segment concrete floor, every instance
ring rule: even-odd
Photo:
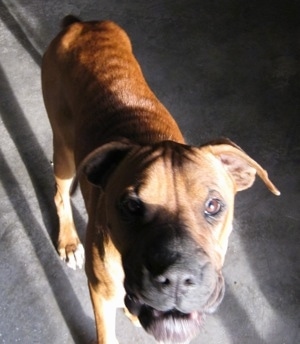
[[[178,121],[188,142],[198,144],[222,136],[231,138],[267,169],[272,180],[283,193],[280,197],[273,196],[259,180],[252,189],[237,195],[235,229],[231,237],[224,269],[227,289],[224,301],[215,315],[208,317],[205,327],[193,344],[300,344],[300,201],[300,77],[299,72],[300,38],[300,1],[258,1],[140,0],[136,1],[94,0],[87,1],[75,0],[1,0],[0,5],[0,180],[0,343],[47,343],[51,344],[74,343],[89,343],[95,336],[93,317],[84,272],[70,270],[59,260],[53,244],[56,234],[56,219],[52,201],[54,189],[50,162],[52,154],[51,133],[42,101],[40,83],[40,68],[41,56],[47,45],[58,31],[60,19],[70,12],[85,19],[113,19],[123,26],[131,37],[136,55],[152,88]],[[120,311],[117,318],[117,333],[121,344],[155,343],[144,331],[133,327]],[[74,210],[79,232],[83,235],[86,215],[78,195],[74,200]]]

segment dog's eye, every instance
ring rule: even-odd
[[[218,214],[222,209],[223,204],[222,203],[219,199],[215,198],[212,198],[207,201],[205,205],[205,215],[210,216],[214,216]]]
[[[139,200],[133,199],[127,199],[123,204],[130,213],[137,213],[141,211],[141,202]]]
[[[143,205],[141,201],[137,198],[126,197],[121,200],[121,206],[122,210],[128,214],[135,215],[142,215],[143,211]]]

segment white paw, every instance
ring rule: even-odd
[[[66,262],[67,266],[73,269],[74,271],[77,268],[81,269],[83,267],[85,259],[85,254],[83,245],[80,243],[79,243],[75,251],[67,252],[69,253],[61,252],[63,250],[60,250],[60,256],[62,260]]]

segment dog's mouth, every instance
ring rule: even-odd
[[[125,303],[128,310],[139,318],[141,324],[147,332],[154,336],[157,341],[163,343],[187,343],[198,334],[204,319],[204,313],[199,311],[193,311],[189,313],[184,313],[176,309],[165,311],[157,310],[150,306],[141,302],[140,300],[133,295],[126,294]]]

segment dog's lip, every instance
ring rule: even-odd
[[[160,311],[144,304],[141,307],[139,317],[140,322],[143,327],[149,334],[153,335],[156,340],[161,343],[171,344],[180,343],[189,343],[199,332],[204,322],[205,314],[199,311],[193,311],[190,313],[183,313],[175,309],[167,311]]]
[[[203,316],[204,312],[195,310],[188,313],[185,313],[180,311],[175,308],[165,311],[163,311],[156,309],[145,303],[140,301],[135,295],[131,294],[126,294],[125,299],[125,304],[128,310],[134,315],[139,316],[140,313],[142,308],[145,307],[151,312],[154,318],[173,317],[180,318],[184,318],[190,320],[195,320],[199,319],[199,316]]]
[[[126,293],[125,300],[124,299],[125,305],[130,312],[131,313],[136,316],[138,316],[140,313],[141,308],[144,304],[145,303],[141,303],[135,295]]]
[[[153,335],[156,340],[161,343],[188,343],[195,337],[200,330],[204,322],[206,312],[194,310],[189,313],[184,313],[175,308],[166,311],[162,310],[158,310],[148,305],[135,295],[131,294],[126,294],[125,301],[126,306],[131,313],[137,316],[142,326],[149,334]]]
[[[203,313],[198,311],[193,311],[190,313],[184,313],[179,311],[175,309],[168,311],[160,311],[153,308],[149,306],[145,306],[147,307],[151,310],[152,314],[156,319],[170,317],[175,318],[179,318],[189,320],[197,320],[201,317],[202,319]]]

